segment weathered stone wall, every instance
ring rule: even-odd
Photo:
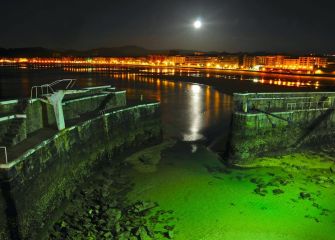
[[[0,146],[4,146],[8,147],[6,143],[6,134],[11,131],[13,131],[13,127],[17,128],[19,129],[14,131],[16,131],[16,135],[13,137],[11,146],[21,142],[22,141],[27,138],[27,134],[26,119],[23,118],[19,119],[14,116],[16,115],[12,115],[10,119],[0,121]],[[1,161],[3,156],[1,154],[0,157],[0,163]]]
[[[23,114],[27,114],[26,115],[26,124],[21,127],[25,128],[26,133],[29,134],[37,130],[42,128],[44,126],[42,114],[42,102],[39,100],[33,100],[27,104],[27,106]],[[1,114],[5,115],[7,114],[8,116],[18,114],[22,114],[17,112],[18,104],[19,106],[19,101],[17,100],[12,100],[10,101],[4,101],[0,102],[0,110]],[[6,126],[5,125],[9,126],[11,121],[13,121],[13,119],[9,119],[11,120],[4,122],[0,122],[1,125],[0,130],[0,137],[5,134],[8,130],[4,130]]]
[[[2,116],[0,116],[2,118],[0,122],[0,143],[2,144],[5,135],[9,129],[9,128],[14,121],[17,107],[19,102],[18,100],[10,100],[6,101],[0,101],[0,112]]]
[[[13,141],[12,145],[15,145],[21,142],[27,138],[27,133],[28,135],[27,128],[26,119],[20,119],[20,122],[18,131],[13,139]]]
[[[241,100],[240,95],[235,101],[235,111],[233,115],[230,141],[229,146],[230,162],[241,164],[253,161],[260,156],[269,156],[295,150],[301,147],[313,146],[318,146],[328,143],[335,135],[335,113],[333,107],[321,107],[317,109],[304,109],[288,111],[281,111],[277,112],[272,110],[285,108],[288,101],[284,93],[284,100],[282,95],[276,96],[269,105],[270,98],[266,99],[267,103],[262,105],[272,106],[266,110],[266,108],[260,109],[262,112],[255,111],[255,106],[251,107],[247,107],[247,112],[244,111],[243,102],[253,102],[253,99],[245,98]],[[304,93],[304,97],[298,94],[298,97],[311,98],[317,99],[316,103],[323,101],[328,93]],[[290,97],[289,101],[300,101],[294,93],[290,93]],[[261,101],[257,100],[254,102],[258,103]],[[328,94],[332,96],[335,94]]]
[[[27,114],[26,124],[27,134],[33,133],[34,132],[44,127],[43,114],[42,106],[43,102],[39,100],[34,100],[34,101],[28,104],[26,109],[25,112],[26,116]]]
[[[2,140],[8,130],[9,127],[11,123],[14,119],[10,119],[6,120],[0,121],[0,142],[2,142]]]
[[[234,101],[235,111],[248,112],[252,108],[263,110],[284,110],[300,109],[303,104],[305,109],[309,108],[307,102],[313,101],[316,102],[320,102],[324,100],[334,102],[335,98],[335,93],[333,92],[283,92],[279,93],[234,93]],[[292,105],[294,102],[296,105]],[[314,106],[310,106],[313,108]]]
[[[39,239],[48,226],[50,220],[65,199],[70,198],[77,185],[89,176],[92,166],[105,159],[106,154],[111,158],[126,150],[131,150],[142,146],[155,144],[161,141],[160,111],[159,104],[147,104],[119,110],[82,123],[80,125],[65,129],[52,138],[43,142],[34,149],[13,162],[7,169],[2,169],[2,181],[9,181],[12,199],[15,207],[16,214],[9,219],[14,222],[22,239]],[[2,230],[7,226],[0,225]],[[1,219],[0,224],[4,224]]]
[[[87,94],[80,97],[80,94],[73,94],[73,97],[77,97],[77,99],[72,99],[64,100],[63,104],[63,108],[65,120],[70,120],[79,117],[80,114],[97,110],[107,109],[119,107],[126,105],[126,91],[116,91],[106,92],[105,94],[97,93],[97,95],[88,95],[95,91],[91,90],[82,94]],[[39,99],[34,99],[28,103],[26,108],[23,113],[26,114],[26,124],[22,126],[21,133],[25,132],[28,135],[44,127],[55,125],[56,123],[54,110],[52,105],[45,102]],[[8,114],[9,115],[18,114],[17,109],[20,104],[18,100],[12,100],[10,101],[4,101],[0,102],[0,112],[4,115]],[[8,128],[10,121],[0,121],[0,142]],[[21,136],[17,136],[17,143],[25,139]]]
[[[5,113],[13,113],[15,110],[17,106],[18,102],[18,100],[9,100],[7,101],[1,101],[0,104],[0,112],[4,114]]]
[[[126,105],[126,91],[119,91],[117,92],[112,92],[105,94],[100,94],[92,96],[87,96],[75,99],[65,100],[63,102],[63,108],[65,121],[78,118],[81,114],[94,111],[99,111],[107,108],[107,109],[124,106]],[[56,121],[55,118],[54,111],[52,105],[48,105],[44,107],[46,108],[47,118],[48,125],[54,125]]]
[[[118,107],[126,105],[125,98],[126,100],[126,91],[120,92],[113,92],[106,94],[95,95],[77,99],[65,101],[63,103],[63,108],[65,120],[73,119],[79,117],[79,115],[88,112],[97,111],[114,107]]]

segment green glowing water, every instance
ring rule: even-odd
[[[237,170],[227,169],[222,166],[217,155],[200,146],[183,143],[177,143],[176,145],[163,151],[161,159],[154,172],[142,171],[138,167],[130,173],[135,185],[134,190],[127,195],[132,200],[148,200],[157,202],[162,209],[170,209],[174,211],[174,219],[172,225],[175,225],[174,239],[204,239],[208,240],[229,239],[245,240],[250,239],[335,239],[335,174],[330,172],[330,167],[335,165],[329,158],[306,154],[298,154],[277,158],[267,159],[263,163],[275,165],[279,167],[269,167],[265,166],[246,170]],[[255,192],[260,185],[263,196]],[[272,193],[276,188],[278,194]],[[300,194],[311,194],[304,197]]]

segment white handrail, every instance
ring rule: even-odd
[[[316,110],[321,109],[330,108],[334,107],[334,102],[329,99],[330,100],[322,101],[304,102],[287,103],[287,109],[292,111],[293,110],[309,110],[313,109]]]
[[[76,82],[76,79],[60,79],[62,80],[57,80],[49,84],[45,84],[38,86],[33,86],[31,89],[31,100],[33,97],[33,93],[35,93],[35,98],[37,98],[39,89],[42,95],[46,94],[49,94],[49,89],[51,94],[55,92],[53,88],[53,86],[54,86],[62,82],[68,82],[65,88],[65,89],[69,89],[73,87]]]
[[[5,157],[5,161],[7,165],[8,161],[7,148],[4,146],[0,146],[0,149],[4,149]]]

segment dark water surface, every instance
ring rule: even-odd
[[[142,94],[144,99],[161,102],[162,112],[162,119],[165,129],[165,134],[186,141],[206,140],[210,142],[220,135],[226,132],[231,114],[233,92],[290,91],[304,91],[333,90],[335,85],[331,80],[321,80],[317,78],[277,75],[262,75],[258,76],[238,75],[230,73],[215,72],[208,72],[196,70],[183,70],[152,68],[129,68],[125,67],[99,68],[75,68],[71,67],[51,68],[27,68],[22,66],[15,68],[0,68],[0,99],[13,99],[21,97],[30,97],[30,87],[52,82],[59,79],[68,78],[77,79],[77,86],[111,85],[121,89],[127,90],[128,99],[140,99]],[[203,84],[214,86],[209,87]],[[198,83],[193,84],[188,82]]]

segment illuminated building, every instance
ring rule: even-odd
[[[298,71],[306,73],[311,73],[315,70],[319,68],[326,68],[328,64],[327,59],[328,58],[311,56],[303,57],[299,57],[295,58],[282,56],[283,55],[263,56],[249,56],[245,55],[243,59],[243,68],[246,69],[260,70],[271,71],[280,71],[284,70],[284,71],[288,70],[290,72],[294,71]]]
[[[256,58],[257,57],[253,56],[244,55],[243,60],[243,68],[245,69],[249,69],[253,68],[256,64]]]
[[[181,65],[185,64],[186,60],[186,57],[182,56],[173,56],[169,57],[169,60],[175,64],[176,65]]]
[[[230,69],[237,69],[239,66],[239,57],[234,55],[225,55],[227,56],[222,56],[218,58],[218,64],[223,67],[221,68]]]
[[[267,56],[256,56],[256,65],[266,65],[266,60]]]
[[[186,56],[185,60],[185,64],[188,65],[192,66],[203,67],[207,66],[208,65],[206,64],[211,62],[211,58],[207,56],[199,55],[195,55],[197,56]]]
[[[0,62],[2,66],[7,65],[21,64],[24,65],[33,65],[35,64],[42,67],[55,65],[59,66],[62,65],[83,66],[106,65],[123,65],[146,66],[169,67],[181,67],[217,69],[242,69],[255,71],[278,72],[282,73],[315,74],[334,74],[335,71],[320,69],[321,68],[328,68],[332,69],[331,61],[324,57],[307,56],[295,57],[286,57],[281,55],[261,56],[244,56],[242,66],[240,66],[240,59],[238,55],[225,55],[217,57],[216,56],[198,55],[183,56],[179,55],[170,56],[162,55],[151,55],[147,57],[95,57],[91,58],[77,57],[41,58],[37,57],[33,58],[0,58]]]
[[[282,66],[284,62],[285,56],[277,55],[273,55],[275,56],[266,56],[265,59],[265,65],[269,67],[278,67]]]
[[[245,55],[243,58],[243,68],[246,69],[254,69],[256,65],[257,66],[261,66],[266,65],[267,57],[268,56],[251,56]]]
[[[283,64],[284,68],[285,66],[289,68],[291,67],[292,68],[298,68],[299,64],[299,59],[295,58],[285,58]]]
[[[160,64],[161,63],[167,60],[167,56],[161,55],[149,55],[147,58],[150,63]]]
[[[325,68],[327,65],[327,58],[319,57],[299,57],[299,64],[300,66],[304,66],[308,68],[313,67],[313,68],[315,67],[319,68],[321,67]]]

